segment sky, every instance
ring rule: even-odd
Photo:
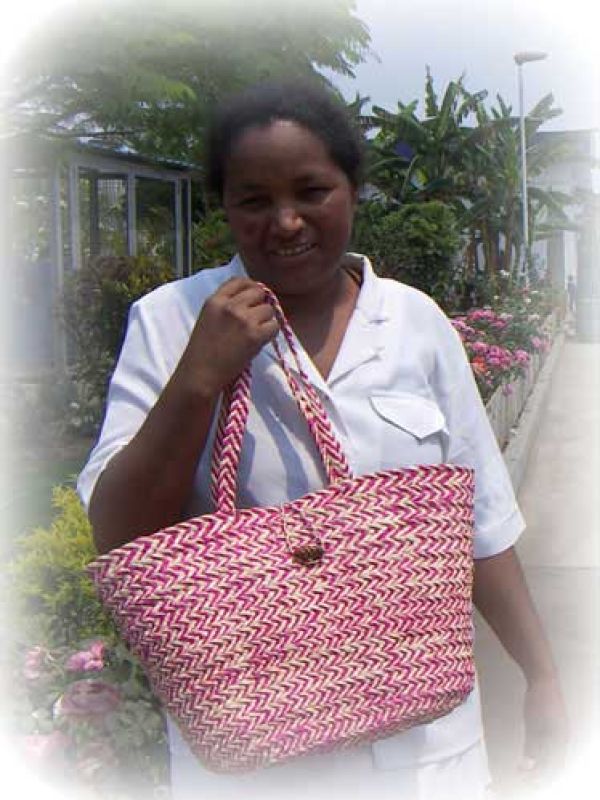
[[[523,50],[539,50],[549,54],[546,60],[523,66],[525,103],[526,110],[551,91],[564,114],[544,126],[547,130],[600,128],[600,17],[597,0],[356,0],[356,15],[370,28],[371,48],[377,54],[356,68],[356,80],[335,77],[334,81],[348,99],[358,92],[376,104],[394,110],[398,99],[406,102],[423,97],[426,65],[430,66],[438,94],[442,94],[447,83],[465,73],[465,86],[472,91],[486,89],[492,102],[498,92],[518,112],[517,69],[513,60],[514,53]],[[68,0],[20,0],[3,4],[0,13],[0,63],[15,51],[32,26],[55,14]]]
[[[423,99],[426,65],[430,66],[438,95],[442,94],[448,82],[466,73],[465,84],[470,91],[487,90],[492,103],[498,92],[518,114],[517,68],[512,57],[521,50],[547,52],[547,59],[523,65],[525,112],[550,91],[563,114],[544,126],[546,130],[600,128],[600,14],[596,0],[431,0],[357,0],[356,15],[368,25],[372,39],[371,46],[381,60],[371,58],[356,69],[356,80],[334,79],[345,96],[351,99],[357,90],[378,105],[394,110],[398,101],[407,102]]]

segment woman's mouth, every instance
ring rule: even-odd
[[[299,245],[277,248],[272,251],[273,254],[278,257],[292,257],[301,255],[308,252],[314,248],[314,244],[299,244]]]

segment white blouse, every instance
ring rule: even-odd
[[[329,377],[325,381],[297,341],[302,366],[322,400],[354,474],[364,474],[390,468],[447,462],[475,468],[475,558],[490,556],[511,547],[524,527],[510,480],[458,334],[438,306],[422,292],[398,282],[376,276],[368,260],[363,257],[363,280],[356,306]],[[203,304],[227,278],[247,275],[238,255],[230,263],[160,287],[132,305],[122,351],[110,385],[105,420],[96,446],[79,478],[78,489],[83,502],[88,505],[95,483],[107,463],[136,433],[176,367]],[[325,485],[322,465],[269,343],[253,361],[252,403],[240,461],[238,499],[239,507],[281,504]],[[465,751],[482,738],[479,697],[477,686],[464,703],[446,716],[368,746],[375,770],[430,763]],[[213,429],[197,469],[187,515],[193,516],[212,511],[208,481]],[[173,757],[184,757],[187,747],[171,725]],[[200,787],[206,770],[198,763],[196,768]]]

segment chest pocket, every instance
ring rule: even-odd
[[[370,399],[373,407],[377,414],[391,424],[406,431],[421,440],[438,432],[446,431],[446,425],[444,416],[438,406],[429,399],[407,393],[372,395]]]
[[[383,393],[370,395],[370,404],[378,420],[378,434],[375,438],[378,443],[379,468],[390,468],[423,464],[439,463],[443,461],[447,434],[446,420],[441,410],[435,402],[426,398],[408,393]]]

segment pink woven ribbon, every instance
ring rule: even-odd
[[[301,380],[298,380],[288,364],[281,346],[276,338],[272,343],[280,366],[286,377],[289,388],[307,425],[322,460],[329,485],[334,485],[352,475],[344,453],[336,437],[320,399],[301,365],[292,330],[274,293],[267,286],[263,285],[267,301],[272,305],[284,340]],[[211,494],[215,508],[225,511],[233,511],[236,506],[237,476],[243,438],[251,400],[251,367],[249,364],[235,381],[224,390],[217,425],[213,450],[211,474]]]

